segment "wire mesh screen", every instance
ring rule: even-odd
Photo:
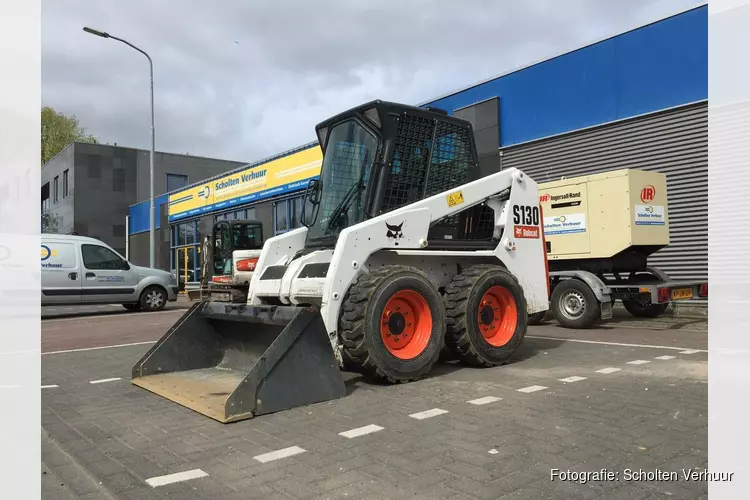
[[[390,172],[383,202],[383,210],[388,211],[398,208],[423,198],[426,175],[429,164],[430,143],[432,139],[434,125],[433,120],[416,116],[402,115],[398,120],[397,133]]]

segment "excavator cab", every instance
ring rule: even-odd
[[[230,282],[235,266],[233,257],[236,251],[247,250],[261,250],[263,245],[263,237],[262,222],[255,220],[222,220],[215,223],[213,229],[213,255],[208,257],[213,261],[212,274],[215,282]],[[242,260],[238,260],[239,267],[243,267]]]

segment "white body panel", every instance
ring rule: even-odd
[[[321,250],[293,260],[296,253],[303,250],[307,228],[301,228],[267,240],[251,282],[248,303],[260,305],[269,297],[286,304],[318,302],[333,345],[337,347],[336,331],[343,297],[358,274],[376,266],[391,263],[412,265],[425,271],[438,286],[445,286],[457,272],[457,262],[465,265],[492,263],[504,265],[516,278],[523,288],[527,302],[527,312],[531,314],[548,309],[548,279],[545,263],[546,252],[543,244],[541,219],[535,227],[529,222],[520,228],[514,222],[514,206],[539,207],[537,183],[517,169],[508,169],[346,228],[341,231],[334,250]],[[432,223],[485,201],[495,212],[495,235],[504,234],[495,250],[475,251],[434,251],[427,248],[428,231]],[[299,279],[298,275],[306,263],[330,262],[326,277]],[[277,279],[261,279],[263,272],[273,265],[289,265],[284,274]],[[402,227],[398,237],[390,237],[386,224]],[[461,192],[461,202],[450,205],[447,196]],[[497,196],[509,187],[511,196],[504,201]]]
[[[176,277],[165,271],[137,266],[130,263],[108,245],[97,239],[74,235],[43,234],[41,238],[41,305],[111,304],[124,303],[136,303],[144,289],[151,285],[158,285],[166,290],[168,301],[176,301],[178,290]],[[87,266],[84,252],[87,248],[92,260]],[[119,262],[122,267],[111,265],[115,261]]]

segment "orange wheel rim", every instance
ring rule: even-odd
[[[508,343],[516,330],[518,313],[516,304],[512,295],[506,288],[499,286],[493,286],[485,292],[481,299],[477,313],[479,329],[486,342],[495,347],[500,347]]]
[[[380,325],[381,337],[386,348],[395,357],[404,360],[413,359],[420,355],[426,348],[432,335],[433,321],[432,314],[426,299],[418,292],[411,290],[402,290],[390,297],[382,313]]]

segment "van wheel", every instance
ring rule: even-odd
[[[139,311],[141,310],[141,304],[139,303],[133,304],[127,303],[129,304],[122,304],[125,309],[132,312]]]
[[[156,286],[148,286],[142,293],[140,297],[140,307],[146,311],[160,311],[166,306],[167,300],[167,293],[162,287]]]

